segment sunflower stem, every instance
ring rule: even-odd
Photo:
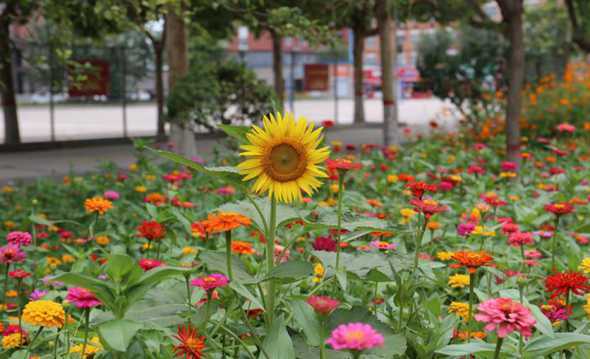
[[[267,275],[270,275],[274,266],[274,244],[276,232],[276,218],[277,204],[275,196],[271,194],[270,221],[266,238],[266,257]],[[274,314],[275,286],[274,280],[271,277],[268,281],[266,306],[267,327],[270,328],[272,324]]]
[[[342,200],[343,194],[344,172],[339,172],[338,187],[337,210],[337,223],[336,246],[336,261],[335,268],[338,273],[339,270],[340,256],[341,248],[340,244],[341,238],[342,216]]]
[[[230,281],[233,281],[232,265],[231,254],[231,240],[232,242],[231,235],[231,230],[225,232],[226,252],[226,259],[227,273]]]

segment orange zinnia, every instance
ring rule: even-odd
[[[204,226],[207,233],[218,233],[230,231],[237,228],[241,226],[248,226],[251,224],[251,220],[247,217],[238,213],[230,212],[223,212],[216,214],[209,214],[208,218],[201,222]]]
[[[233,253],[251,255],[256,253],[256,251],[253,247],[253,244],[249,242],[236,240],[231,241],[231,250]]]
[[[100,196],[95,197],[86,199],[84,205],[86,212],[91,213],[97,213],[101,215],[105,214],[108,210],[112,208],[112,202]]]
[[[488,265],[494,259],[485,251],[474,252],[472,251],[459,251],[454,253],[452,257],[457,263],[451,265],[451,268],[457,268],[466,267],[469,273],[475,273],[479,267]]]

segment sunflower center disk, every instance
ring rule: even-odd
[[[273,179],[280,182],[285,182],[298,179],[306,171],[307,162],[303,152],[291,145],[286,143],[281,143],[272,148],[265,164],[267,174]]]

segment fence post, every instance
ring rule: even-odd
[[[49,100],[50,122],[50,142],[56,142],[55,129],[55,117],[54,98],[53,94],[54,80],[54,67],[53,48],[51,44],[48,45],[49,55]]]
[[[128,137],[127,110],[127,97],[126,99],[127,91],[126,81],[127,73],[126,51],[126,47],[123,45],[120,52],[122,59],[122,82],[123,80],[122,89],[122,105],[123,127],[123,137],[126,138]]]

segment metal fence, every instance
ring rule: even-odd
[[[13,54],[14,76],[17,93],[20,133],[23,142],[39,142],[107,138],[118,138],[156,135],[157,129],[157,107],[155,101],[155,78],[154,53],[145,40],[122,46],[79,46],[64,51],[70,51],[67,63],[61,60],[64,54],[49,45],[29,43],[17,45]],[[353,107],[352,70],[348,54],[328,50],[323,52],[311,51],[287,51],[283,53],[283,72],[286,94],[285,109],[317,121],[330,119],[338,123],[352,122]],[[367,62],[365,68],[366,121],[371,122],[381,122],[382,111],[378,81],[379,67]],[[226,52],[220,56],[233,58],[243,62],[261,78],[272,84],[272,52],[251,50],[243,52]],[[88,64],[97,73],[102,71],[106,81],[95,83],[96,86],[105,85],[100,95],[85,95],[84,90],[76,87],[81,78],[98,76],[88,69]],[[430,105],[416,107],[415,116],[431,118],[433,110]],[[0,110],[0,144],[3,140],[3,115]],[[167,84],[167,69],[165,65],[164,70],[164,84]]]
[[[154,78],[153,53],[148,45],[98,47],[94,46],[79,46],[65,50],[56,48],[46,44],[26,43],[17,45],[13,50],[13,65],[14,81],[17,97],[20,131],[23,142],[58,141],[85,139],[154,135],[156,127],[157,111],[152,103],[154,99]],[[0,113],[0,141],[3,141],[3,114]],[[68,60],[62,60],[67,56]]]

